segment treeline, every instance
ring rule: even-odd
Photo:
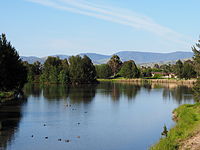
[[[177,76],[177,78],[184,79],[196,78],[197,76],[196,67],[196,63],[192,60],[183,61],[179,60],[174,64],[165,64],[161,65],[155,64],[153,67],[137,66],[133,60],[126,61],[122,63],[122,62],[119,57],[120,56],[114,55],[108,62],[107,64],[97,65],[96,66],[97,78],[105,79],[112,78],[120,77],[129,78],[160,78],[164,75],[174,74],[174,77]],[[156,73],[154,76],[152,74]]]
[[[141,73],[139,68],[137,66],[133,60],[129,60],[129,61],[122,62],[119,56],[115,55],[113,55],[110,59],[107,64],[96,65],[95,67],[96,69],[97,74],[97,78],[105,79],[112,78],[120,77],[131,78],[139,78]]]
[[[98,65],[94,65],[91,60],[88,56],[73,56],[68,59],[63,60],[58,57],[48,57],[44,64],[37,62],[33,64],[29,64],[25,61],[24,63],[27,68],[28,72],[28,78],[27,78],[29,82],[52,83],[72,84],[91,83],[96,82],[96,79],[105,79],[122,77],[131,79],[132,78],[161,78],[165,77],[172,78],[186,79],[197,78],[200,72],[200,52],[198,49],[199,44],[195,44],[197,46],[193,47],[194,57],[192,60],[183,61],[179,60],[174,64],[166,64],[160,65],[156,64],[152,67],[138,66],[136,64],[133,60],[122,62],[119,56],[115,55],[112,56],[109,61],[105,64]]]
[[[43,65],[39,62],[35,62],[34,64],[29,64],[26,62],[23,64],[27,67],[28,71],[28,82],[52,83],[71,84],[82,84],[95,83],[97,82],[96,77],[96,71],[94,66],[90,58],[86,56],[80,57],[78,54],[77,56],[73,56],[68,59],[61,60],[59,57],[48,57],[44,64]]]
[[[28,72],[28,82],[52,83],[71,84],[91,83],[95,83],[97,78],[101,79],[105,79],[122,77],[130,79],[133,78],[161,78],[165,75],[173,74],[172,78],[176,77],[180,79],[185,79],[196,78],[198,74],[197,72],[198,68],[197,64],[195,60],[188,60],[183,62],[179,60],[174,64],[166,64],[160,65],[156,64],[152,67],[137,66],[133,60],[122,62],[119,56],[113,55],[110,59],[107,64],[93,65],[91,59],[87,56],[82,57],[78,55],[79,56],[73,56],[68,59],[63,60],[58,57],[48,57],[44,64],[39,63],[41,62],[36,62],[33,64],[29,64],[25,61],[24,64],[27,68]]]

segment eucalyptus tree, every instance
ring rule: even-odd
[[[113,55],[108,62],[108,64],[112,70],[113,75],[115,76],[120,70],[122,65],[122,61],[121,61],[119,56],[115,55]]]

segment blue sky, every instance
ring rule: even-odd
[[[17,49],[20,55],[29,56],[44,56],[58,54],[74,55],[80,53],[91,52],[103,54],[112,54],[116,52],[125,50],[129,51],[162,52],[187,51],[191,51],[191,47],[198,40],[200,33],[200,23],[199,19],[200,9],[199,10],[200,0],[168,0],[166,1],[154,0],[73,0],[0,0],[0,15],[1,13],[0,30],[1,33],[6,33],[7,37]]]

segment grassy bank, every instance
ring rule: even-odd
[[[3,99],[13,98],[14,96],[14,92],[0,92],[0,101]]]
[[[118,78],[116,79],[98,79],[98,81],[105,81],[120,82],[130,82],[141,83],[145,83],[143,82],[148,83],[170,83],[185,84],[194,84],[196,81],[196,79],[185,80],[183,79],[148,79],[142,78],[134,79]]]
[[[173,113],[175,118],[177,122],[176,126],[173,128],[168,132],[168,136],[165,138],[161,138],[159,142],[149,149],[154,150],[176,150],[180,148],[186,141],[194,136],[197,136],[197,132],[199,135],[200,127],[200,103],[193,104],[195,105],[187,104],[183,105],[176,109],[175,109]]]

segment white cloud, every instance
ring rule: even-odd
[[[69,11],[70,12],[93,17],[104,20],[124,25],[131,27],[135,29],[144,30],[152,33],[172,42],[173,42],[187,46],[190,45],[188,41],[192,41],[190,39],[185,36],[178,33],[167,27],[161,25],[157,23],[150,18],[142,15],[137,14],[131,11],[124,9],[105,6],[99,5],[95,3],[91,3],[85,0],[25,0],[32,2],[51,7],[65,11]]]

